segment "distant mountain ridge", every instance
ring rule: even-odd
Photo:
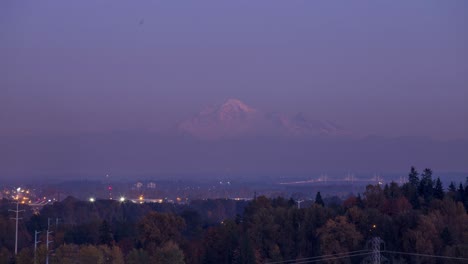
[[[179,132],[193,136],[197,138],[211,140],[216,139],[235,138],[250,135],[260,135],[262,134],[300,137],[307,136],[329,136],[344,135],[348,133],[340,126],[328,121],[315,120],[309,117],[307,114],[301,113],[291,116],[281,113],[265,113],[254,108],[237,99],[232,98],[227,100],[222,104],[204,109],[191,118],[181,122],[177,126]]]

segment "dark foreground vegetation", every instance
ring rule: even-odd
[[[30,208],[24,207],[19,227],[18,255],[14,258],[14,237],[15,223],[11,218],[14,205],[11,201],[3,200],[0,206],[0,263],[34,263],[34,241],[35,231],[41,231],[38,236],[39,242],[36,253],[36,263],[46,263],[46,229],[53,231],[48,238],[54,241],[49,244],[49,263],[127,263],[131,264],[158,263],[255,263],[274,262],[359,251],[367,249],[366,241],[374,237],[380,237],[385,243],[385,249],[390,251],[462,258],[468,258],[468,183],[452,183],[445,191],[439,178],[433,180],[432,171],[427,168],[421,175],[412,167],[407,183],[402,186],[392,183],[384,185],[369,185],[363,193],[340,202],[325,203],[318,192],[315,202],[299,209],[295,201],[279,197],[272,199],[261,196],[250,202],[223,200],[194,201],[189,205],[161,204],[139,204],[106,200],[91,202],[77,200],[71,197],[43,208],[40,212],[34,213]],[[466,263],[466,260],[448,259],[388,252],[382,254],[393,263]],[[321,263],[361,263],[367,256],[342,254],[340,259],[329,259]]]

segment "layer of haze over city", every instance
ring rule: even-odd
[[[50,177],[56,179],[101,179],[105,174],[128,179],[143,177],[194,179],[201,177],[261,177],[267,175],[278,177],[298,176],[313,177],[323,174],[377,174],[406,173],[412,165],[422,168],[431,167],[442,179],[445,173],[464,179],[468,170],[468,15],[468,1],[197,1],[187,2],[169,1],[0,1],[0,178],[5,180]]]

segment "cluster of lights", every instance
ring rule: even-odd
[[[30,199],[26,196],[23,194],[29,194],[29,190],[25,190],[20,188],[22,187],[18,187],[16,190],[16,195],[12,195],[12,197],[15,201],[16,200],[22,204],[29,203],[31,203]],[[14,193],[15,193],[15,191],[11,192]],[[20,196],[21,194],[21,198]]]
[[[138,203],[143,204],[145,201],[145,199],[143,195],[140,195],[138,198]],[[118,200],[119,202],[123,202],[127,201],[127,198],[124,196],[120,196]],[[96,198],[92,197],[91,197],[87,200],[92,203],[96,201]],[[163,201],[163,199],[156,199],[155,201],[158,203],[162,203]],[[177,201],[180,202],[181,202],[183,198],[177,197]],[[187,198],[184,199],[188,200]]]
[[[96,201],[96,198],[92,197],[91,197],[87,200],[92,203]],[[126,200],[127,199],[123,196],[119,198],[120,203],[121,202],[125,202]]]

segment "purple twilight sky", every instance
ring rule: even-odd
[[[258,108],[277,111],[308,112],[320,119],[332,120],[358,133],[398,136],[417,135],[446,139],[468,137],[468,3],[464,1],[396,1],[386,2],[364,1],[355,2],[343,1],[196,1],[185,3],[164,1],[0,1],[0,133],[24,131],[74,131],[82,129],[111,130],[121,127],[142,128],[163,126],[192,114],[207,105],[234,97]]]
[[[441,140],[468,139],[468,2],[463,0],[441,1],[191,1],[7,1],[0,1],[0,135],[10,139],[22,135],[67,135],[85,133],[106,133],[114,131],[157,131],[166,129],[212,104],[222,102],[228,98],[237,98],[257,109],[290,113],[305,112],[319,120],[331,120],[360,136],[375,135],[390,137],[415,136]]]

